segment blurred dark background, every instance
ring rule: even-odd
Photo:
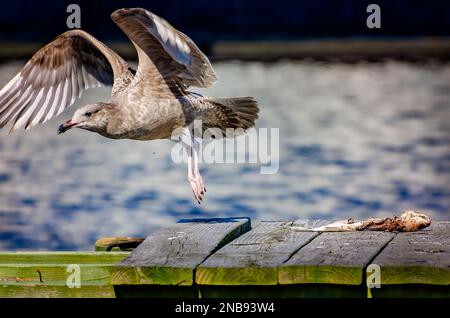
[[[446,0],[433,1],[391,0],[364,1],[358,0],[324,0],[306,1],[282,0],[278,1],[268,0],[201,0],[183,1],[179,0],[155,1],[120,1],[98,0],[65,1],[57,0],[44,1],[34,0],[19,0],[4,4],[0,14],[0,40],[48,41],[57,34],[66,30],[66,7],[72,3],[79,4],[82,10],[82,28],[88,30],[99,37],[109,40],[124,40],[122,34],[116,29],[111,27],[110,13],[121,7],[144,7],[165,18],[178,28],[185,31],[198,41],[209,43],[219,40],[227,40],[296,39],[308,37],[349,37],[361,36],[368,37],[391,36],[450,36],[450,1]],[[371,3],[377,3],[382,9],[382,29],[367,29],[366,24],[366,8]]]
[[[203,0],[181,1],[177,0],[157,1],[111,1],[103,0],[59,1],[20,0],[4,4],[0,14],[0,41],[5,55],[21,56],[30,54],[33,49],[10,49],[7,44],[11,42],[45,43],[66,30],[67,6],[73,2],[81,6],[81,27],[106,42],[122,42],[127,40],[123,33],[114,26],[109,15],[116,9],[124,7],[144,7],[165,18],[177,28],[187,34],[204,50],[210,55],[221,57],[254,57],[254,54],[243,54],[245,50],[236,46],[212,52],[214,47],[219,43],[226,44],[230,42],[307,41],[313,39],[333,41],[342,45],[343,41],[368,40],[389,41],[414,38],[415,44],[408,48],[408,43],[389,48],[384,41],[375,56],[383,55],[384,49],[391,50],[390,54],[423,50],[422,46],[416,49],[418,38],[423,42],[431,37],[439,37],[440,41],[428,42],[426,56],[435,55],[445,57],[449,51],[447,42],[441,39],[450,36],[450,1],[442,0],[429,1],[387,0],[370,1],[334,0],[301,1],[245,0],[219,0],[211,1]],[[367,14],[366,9],[370,3],[377,3],[381,8],[381,29],[369,29],[366,25]],[[268,49],[273,55],[304,56],[304,50],[296,48],[278,48],[275,54],[273,46]],[[367,49],[365,43],[357,42],[361,45],[352,48],[352,52]],[[315,46],[314,52],[309,51],[312,56],[319,54]],[[327,48],[327,54],[333,54],[333,49]]]

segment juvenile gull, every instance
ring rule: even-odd
[[[214,83],[217,77],[208,59],[189,37],[175,29],[166,21],[143,8],[118,9],[110,16],[129,38],[137,51],[139,63],[135,72],[119,55],[87,32],[80,30],[72,30],[65,32],[34,54],[19,73],[0,91],[0,129],[12,122],[11,132],[20,128],[28,129],[58,115],[75,102],[87,88],[112,85],[111,101],[82,106],[75,112],[72,118],[59,126],[59,134],[76,127],[97,133],[107,138],[120,139],[153,140],[170,138],[175,129],[180,129],[179,139],[188,155],[188,179],[196,200],[199,204],[206,190],[203,179],[199,171],[198,154],[199,143],[193,132],[194,120],[202,120],[202,130],[215,127],[223,131],[227,128],[238,128],[247,129],[254,126],[259,110],[256,101],[251,97],[227,98],[208,98],[187,90],[190,86],[207,87]]]

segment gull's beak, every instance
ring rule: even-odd
[[[74,123],[70,120],[67,121],[59,126],[57,133],[58,135],[65,132],[70,129],[77,125],[79,123]]]

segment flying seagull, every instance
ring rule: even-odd
[[[72,118],[59,126],[58,135],[72,128],[79,128],[97,133],[107,138],[144,140],[169,139],[175,129],[181,130],[179,139],[188,155],[188,180],[196,200],[199,204],[206,190],[199,168],[198,159],[199,141],[194,136],[194,121],[201,120],[203,129],[217,128],[224,132],[226,128],[240,128],[244,130],[254,126],[259,110],[257,103],[252,97],[224,98],[210,98],[188,91],[189,86],[209,87],[218,79],[208,59],[189,37],[177,30],[165,20],[143,8],[125,8],[114,11],[111,17],[132,42],[137,52],[139,62],[137,70],[132,69],[118,54],[88,33],[79,29],[67,31],[35,53],[22,69],[0,92],[0,129],[12,122],[11,132],[18,129],[28,129],[58,115],[75,102],[87,88],[103,86],[112,86],[111,100],[83,106],[76,110]]]

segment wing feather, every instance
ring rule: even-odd
[[[189,37],[177,30],[165,20],[154,14],[144,9],[138,8],[132,8],[130,9],[120,9],[115,11],[111,16],[113,20],[124,32],[130,39],[138,51],[139,61],[138,73],[145,74],[161,74],[165,80],[169,85],[173,82],[181,83],[185,87],[191,86],[204,87],[208,87],[218,79],[208,59]]]
[[[58,109],[58,106],[61,100],[61,93],[63,85],[63,83],[61,82],[59,83],[58,83],[54,96],[53,102],[52,103],[50,109],[44,119],[39,122],[41,123],[45,122],[48,120],[58,115],[57,113]]]
[[[116,78],[129,71],[129,66],[122,58],[88,33],[81,30],[72,30],[58,36],[55,40],[45,46],[35,53],[18,74],[0,90],[0,128],[5,127],[9,122],[14,121],[11,131],[21,128],[29,129],[37,124],[42,123],[52,118],[74,103],[76,99],[82,96],[83,91],[92,87],[113,85]]]

